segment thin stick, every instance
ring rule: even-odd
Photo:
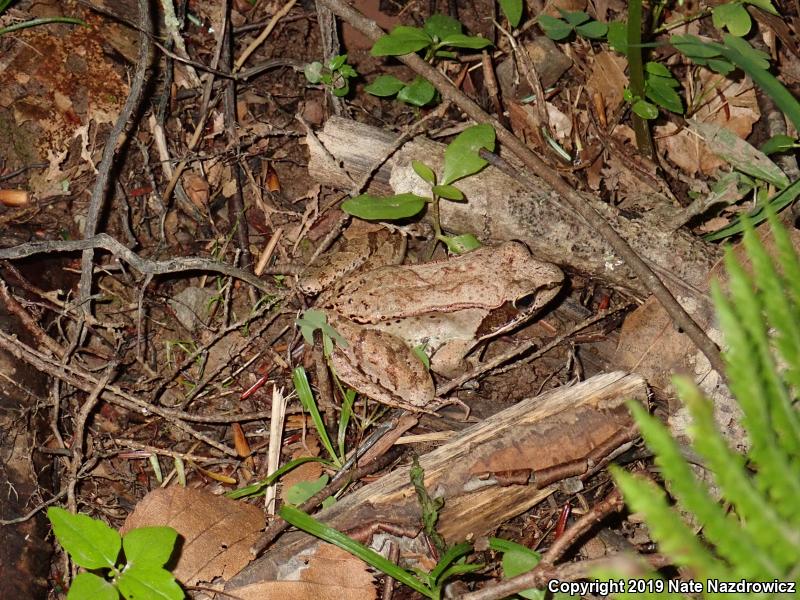
[[[246,61],[251,54],[265,41],[280,19],[289,12],[296,2],[296,0],[289,0],[279,11],[275,13],[260,35],[245,49],[235,63],[234,71],[238,71]]]

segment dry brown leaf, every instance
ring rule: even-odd
[[[202,210],[206,209],[209,196],[209,183],[202,177],[192,172],[188,172],[183,176],[184,188],[189,198],[195,206]]]
[[[173,572],[177,579],[184,585],[194,585],[200,582],[208,582],[217,577],[227,580],[238,572],[253,559],[249,549],[265,525],[265,520],[262,510],[254,506],[203,491],[176,486],[152,491],[139,502],[133,512],[129,515],[120,531],[123,535],[131,529],[149,526],[168,526],[174,528],[182,537],[179,556]]]
[[[302,558],[308,565],[291,575],[297,580],[287,581],[272,581],[253,584],[226,591],[243,600],[261,600],[265,598],[278,598],[282,600],[306,600],[310,598],[317,600],[372,600],[377,597],[372,576],[368,571],[366,564],[338,547],[322,542],[313,554]]]
[[[625,58],[609,52],[603,51],[596,55],[591,74],[586,84],[589,91],[593,94],[598,94],[603,100],[607,117],[613,115],[619,108],[623,101],[623,92],[628,86],[628,78],[625,74],[627,63]]]
[[[753,126],[760,117],[755,91],[751,80],[747,77],[735,81],[726,79],[708,94],[707,100],[693,116],[698,122],[718,124],[728,129],[743,139],[749,137]],[[667,153],[668,158],[689,175],[693,175],[698,172],[708,175],[727,163],[711,152],[701,139],[686,128],[680,130],[676,124],[669,123],[655,128],[655,141],[660,150]],[[698,76],[697,89],[708,91],[721,76],[707,69],[701,69]]]

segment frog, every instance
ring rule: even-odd
[[[386,405],[414,410],[423,410],[435,399],[435,387],[432,375],[413,349],[423,347],[430,357],[430,372],[451,378],[464,370],[466,356],[481,342],[511,328],[520,319],[537,313],[559,294],[564,280],[564,273],[555,265],[535,259],[523,243],[515,241],[483,246],[466,254],[426,263],[401,264],[405,253],[405,240],[401,234],[378,230],[365,236],[355,235],[346,242],[343,256],[332,255],[323,266],[301,277],[300,288],[305,293],[319,293],[314,307],[323,310],[329,323],[347,343],[336,345],[330,358],[337,377],[353,389]],[[498,311],[509,306],[515,307],[524,299],[526,309],[513,311],[517,318],[497,320]],[[366,258],[358,256],[359,245],[374,253]]]

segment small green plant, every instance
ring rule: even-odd
[[[546,36],[556,41],[560,41],[566,39],[574,32],[584,37],[592,39],[603,39],[609,30],[607,24],[593,19],[586,13],[581,11],[566,11],[559,8],[561,19],[549,15],[543,14],[538,17],[538,23],[544,32]]]
[[[489,163],[478,154],[481,149],[494,150],[495,144],[495,131],[490,125],[482,124],[470,127],[457,136],[445,149],[443,172],[438,178],[432,169],[420,161],[412,160],[412,166],[416,174],[430,186],[430,196],[421,196],[411,193],[398,194],[387,197],[378,197],[368,194],[363,194],[349,199],[342,204],[342,209],[349,214],[367,220],[398,220],[415,216],[427,206],[432,212],[433,222],[436,239],[446,244],[451,251],[459,254],[480,246],[478,240],[471,234],[449,236],[442,233],[438,216],[438,204],[440,197],[452,201],[465,201],[464,194],[452,184],[465,177],[478,173]]]
[[[37,18],[0,28],[0,36],[15,31],[37,26],[56,23],[65,24],[73,24],[77,25],[88,26],[83,20],[70,17],[45,17],[43,18]],[[7,10],[14,0],[0,0],[0,16]]]
[[[441,599],[445,582],[453,576],[478,571],[484,565],[467,563],[463,560],[472,550],[471,544],[465,542],[445,549],[442,537],[436,534],[441,553],[441,557],[436,565],[429,573],[415,568],[413,573],[393,563],[381,555],[344,534],[292,506],[284,506],[278,511],[281,517],[294,526],[310,534],[345,550],[377,569],[428,598],[435,600]],[[432,531],[438,516],[438,510],[441,506],[441,500],[432,503],[426,501],[422,507],[424,525],[426,532]],[[424,490],[422,482],[424,475],[417,462],[412,470],[412,481],[421,500],[425,499],[431,501],[426,491],[420,494],[420,487]]]
[[[745,457],[731,449],[715,427],[712,401],[703,397],[691,381],[676,378],[675,386],[692,415],[691,444],[713,476],[723,499],[717,502],[704,484],[697,480],[679,447],[664,426],[637,403],[630,406],[648,446],[653,452],[663,477],[682,511],[692,514],[699,527],[687,524],[656,484],[616,468],[611,471],[631,509],[643,515],[661,551],[675,561],[675,565],[688,568],[697,581],[800,582],[800,515],[797,510],[797,499],[800,494],[800,417],[796,408],[800,386],[800,263],[786,231],[769,212],[777,259],[770,258],[748,221],[745,225],[744,245],[753,270],[750,276],[728,248],[726,258],[730,292],[727,298],[716,284],[713,288],[715,305],[728,346],[725,356],[730,389],[742,409],[742,423],[748,433],[750,446]],[[779,597],[778,590],[759,597]],[[704,597],[715,597],[706,587]]]
[[[752,47],[745,39],[724,33],[722,43],[705,41],[691,35],[674,35],[669,39],[672,45],[695,63],[709,68],[723,75],[728,75],[738,68],[750,76],[753,80],[765,93],[769,95],[778,107],[792,122],[795,128],[800,128],[800,104],[783,84],[770,72],[769,55]],[[747,216],[755,225],[765,220],[769,211],[777,212],[789,205],[800,195],[800,181],[795,181],[767,200],[758,204]],[[744,229],[744,221],[738,218],[728,226],[704,238],[710,241],[717,240],[741,233]],[[787,146],[785,138],[782,145]],[[775,145],[781,144],[781,139]]]
[[[131,530],[124,537],[103,522],[81,514],[72,514],[62,508],[52,507],[46,511],[57,539],[77,565],[88,570],[77,574],[67,595],[68,600],[117,600],[120,595],[127,600],[155,598],[180,600],[186,596],[171,573],[163,567],[170,560],[177,538],[177,531],[168,527],[148,527]]]
[[[424,51],[425,60],[432,61],[437,58],[455,58],[457,53],[447,48],[481,49],[492,44],[489,39],[477,36],[469,36],[462,33],[462,23],[446,15],[435,14],[425,20],[422,28],[406,26],[397,26],[388,34],[383,36],[376,41],[371,50],[372,56],[399,56]],[[369,93],[381,97],[396,96],[398,100],[420,107],[431,103],[436,97],[436,88],[421,76],[408,83],[392,76],[382,75],[364,89]]]
[[[750,31],[752,26],[752,21],[745,5],[752,5],[768,13],[778,16],[778,13],[772,4],[770,0],[733,0],[728,2],[717,5],[712,10],[712,20],[714,27],[720,30],[727,29],[732,35],[740,37],[747,35]]]
[[[523,0],[499,0],[499,4],[503,13],[506,17],[512,27],[517,27],[521,21],[524,5]]]
[[[304,67],[304,74],[307,80],[312,84],[316,84],[320,83],[328,87],[335,96],[340,97],[346,96],[350,90],[350,79],[357,77],[358,73],[351,65],[347,64],[347,54],[335,56],[326,66],[318,61],[311,62]]]
[[[635,96],[631,88],[626,88],[623,95],[624,99],[631,104],[631,110],[642,119],[650,120],[657,118],[659,113],[659,107],[681,115],[684,111],[682,101],[675,88],[680,88],[680,84],[665,66],[656,62],[648,62],[645,66],[645,98]]]

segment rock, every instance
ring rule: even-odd
[[[545,36],[540,36],[525,44],[526,48],[544,88],[552,86],[572,65],[572,60],[559,50],[555,43]],[[520,70],[519,84],[515,86],[516,73],[518,72],[513,58],[509,57],[496,68],[496,75],[505,100],[515,99],[519,100],[530,95],[532,91]]]

